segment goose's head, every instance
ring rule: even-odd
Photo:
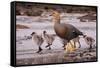
[[[60,23],[60,13],[57,11],[52,11],[50,15],[51,16],[53,17],[53,22],[56,23]]]
[[[31,36],[35,35],[37,33],[33,32],[32,32]]]
[[[50,14],[48,15],[53,17],[53,19],[52,19],[54,23],[60,23],[60,14],[56,8],[47,8],[49,7],[45,8],[49,13]]]
[[[55,18],[60,18],[60,13],[57,11],[53,11],[52,9],[50,16],[53,16]]]
[[[46,31],[43,31],[43,34],[46,34]]]

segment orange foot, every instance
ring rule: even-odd
[[[69,44],[65,46],[65,50],[67,53],[71,53],[76,51],[77,49],[75,47],[71,47],[73,46],[68,43]]]

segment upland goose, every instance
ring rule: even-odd
[[[44,41],[41,35],[38,35],[34,32],[32,32],[31,36],[32,34],[32,40],[38,45],[38,49],[37,53],[41,52],[42,50],[41,46]]]
[[[88,48],[91,49],[95,41],[93,38],[86,35],[85,35],[82,37],[86,40],[84,41],[88,44],[87,45],[91,46]]]
[[[77,29],[77,28],[70,24],[61,23],[60,20],[60,13],[58,11],[54,10],[53,11],[50,16],[53,16],[54,28],[55,32],[57,35],[58,36],[66,41],[68,42],[66,43],[71,43],[70,40],[71,40],[79,36],[79,35],[83,35],[83,33]],[[65,50],[65,43],[63,47],[64,47]],[[73,44],[72,47],[74,48]]]
[[[51,34],[47,34],[47,32],[45,31],[43,31],[43,36],[46,41],[47,45],[45,47],[47,48],[48,46],[50,51],[51,49],[51,47],[50,47],[52,44],[55,38],[55,35]]]

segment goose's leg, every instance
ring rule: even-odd
[[[68,41],[66,40],[62,40],[63,46],[62,46],[65,51],[66,49],[66,45]]]
[[[52,44],[47,43],[49,44],[45,46],[46,48],[50,46]]]
[[[65,48],[66,45],[65,44],[63,48],[65,49],[63,50],[66,50],[66,46]]]
[[[51,47],[50,46],[53,44],[49,44],[48,46],[48,48],[49,46],[48,50],[51,50]]]
[[[76,42],[74,41],[73,40],[74,44],[74,48],[76,48]]]
[[[77,50],[74,46],[71,41],[69,42],[71,46],[70,49],[71,53],[72,52]]]
[[[65,44],[62,46],[65,51]]]
[[[42,51],[42,49],[39,45],[39,50],[36,52],[38,53]]]
[[[66,45],[67,44],[63,44],[62,48],[63,46],[63,49]]]
[[[92,43],[91,43],[89,48],[89,52],[93,51],[92,50]]]
[[[90,44],[90,48],[88,49],[92,49],[92,44]]]
[[[71,41],[69,42],[71,45],[73,49],[75,45],[72,44]]]
[[[48,45],[44,47],[47,47],[45,48],[49,47],[48,50],[51,50],[51,47],[49,46],[53,45],[48,43]]]
[[[49,45],[49,50],[51,50],[51,47]]]
[[[63,50],[66,50],[66,46],[67,42],[66,44],[64,43],[62,47],[63,47]]]
[[[46,45],[45,48],[46,48],[50,45]]]
[[[81,47],[80,40],[79,42],[78,40],[79,46],[80,49]]]
[[[65,51],[65,43],[62,47],[64,48]]]
[[[63,47],[64,51],[66,49],[65,45],[66,46],[64,43]]]

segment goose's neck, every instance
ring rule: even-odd
[[[55,17],[53,20],[54,23],[56,24],[60,24],[60,17]]]
[[[55,20],[54,23],[56,24],[60,24],[60,18],[59,20]]]

